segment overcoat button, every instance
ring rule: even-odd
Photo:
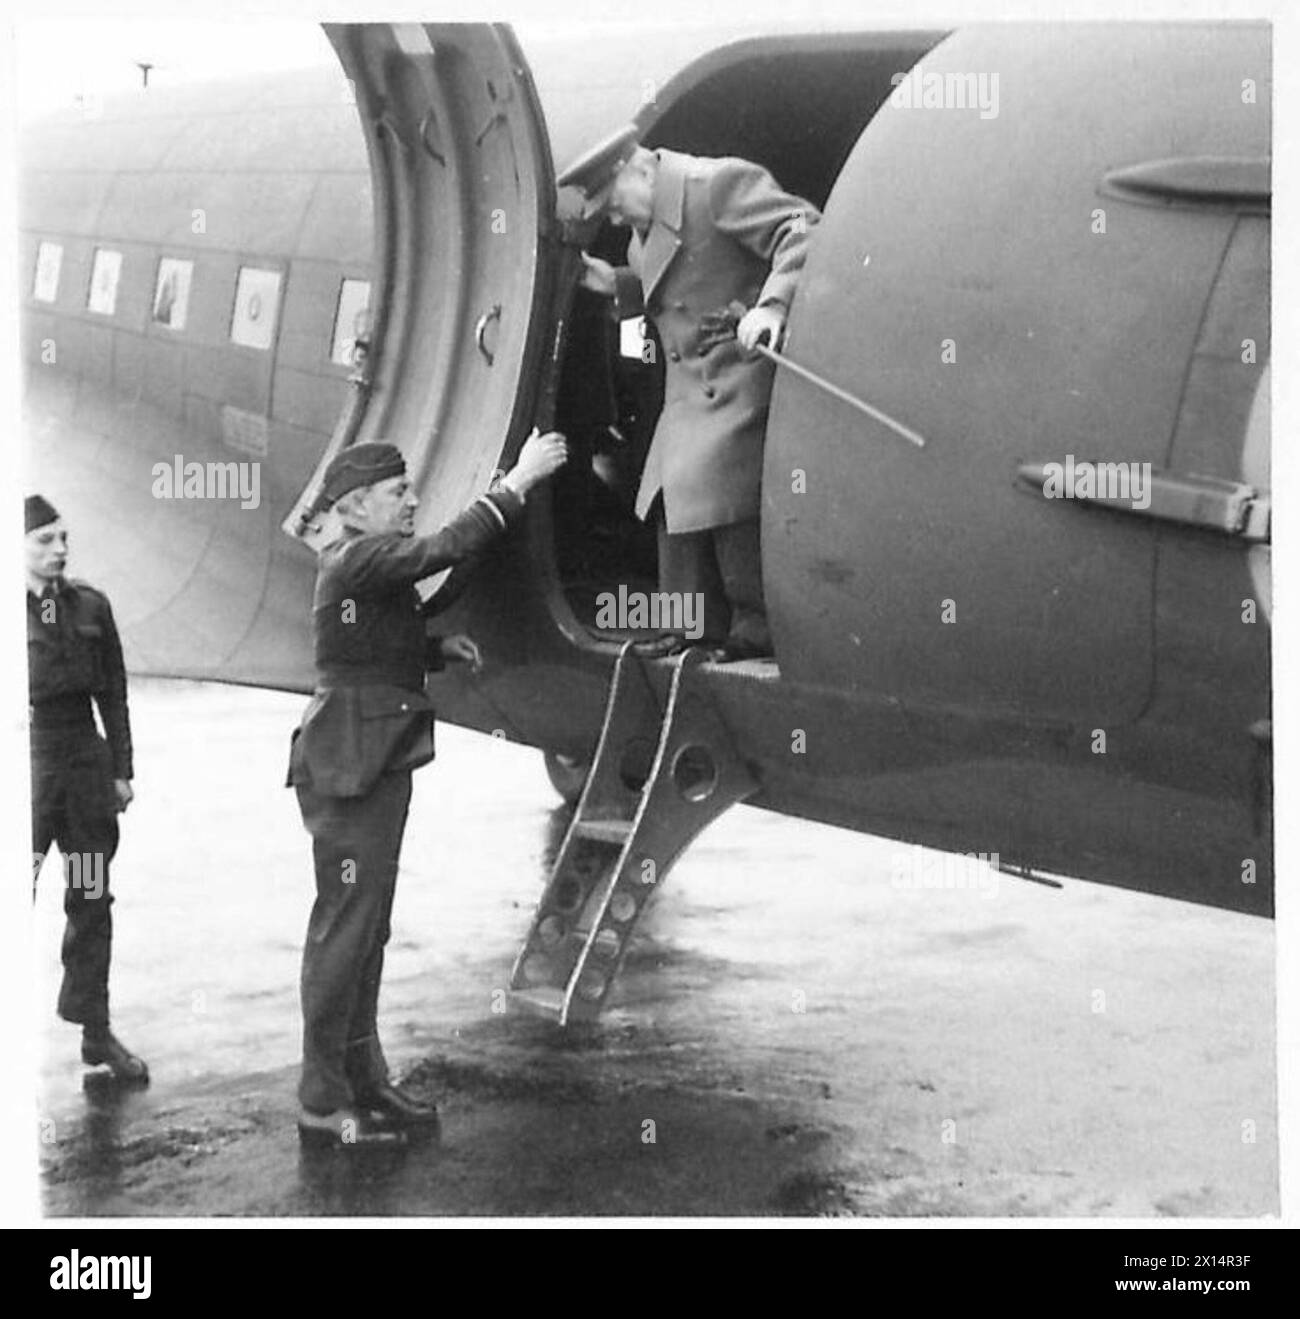
[[[676,350],[672,350],[669,354],[670,360],[674,362],[679,362],[681,359],[680,353]]]

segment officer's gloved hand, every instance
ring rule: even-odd
[[[617,288],[614,266],[601,258],[594,257],[583,251],[581,255],[584,267],[580,279],[581,287],[605,297],[613,298]]]
[[[472,673],[478,673],[482,668],[482,656],[479,647],[467,634],[454,634],[441,639],[440,650],[443,659],[447,662],[468,663]]]
[[[784,312],[777,306],[768,304],[751,308],[744,313],[737,327],[737,338],[742,348],[747,352],[753,352],[762,342],[773,351],[778,351],[785,321]]]

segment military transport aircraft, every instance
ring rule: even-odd
[[[1045,870],[1268,916],[1273,908],[1269,613],[1270,35],[1266,24],[1121,24],[741,36],[684,32],[523,44],[501,24],[330,26],[342,69],[147,93],[37,123],[21,142],[27,435],[33,481],[66,510],[82,570],[111,589],[134,670],[309,691],[313,501],[325,463],[342,445],[382,436],[400,444],[419,485],[419,530],[436,529],[486,485],[535,425],[565,430],[574,456],[525,529],[474,571],[425,584],[486,651],[485,670],[431,679],[441,717],[544,749],[556,784],[581,799],[513,975],[518,1003],[562,1022],[600,1010],[644,906],[690,839],[735,801],[1040,872]],[[600,592],[655,584],[654,546],[630,506],[663,385],[651,328],[615,324],[575,280],[580,246],[617,261],[624,238],[609,224],[592,229],[555,170],[634,115],[647,145],[754,159],[825,210],[790,316],[784,356],[924,439],[916,445],[803,374],[778,368],[765,451],[762,538],[776,661],[713,665],[697,650],[660,658],[595,625]],[[257,497],[184,500],[155,471],[257,463]]]

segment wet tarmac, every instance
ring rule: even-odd
[[[597,1025],[569,1031],[496,1009],[564,820],[536,752],[441,725],[438,762],[417,774],[381,1004],[381,1031],[393,1070],[440,1104],[441,1140],[392,1150],[304,1154],[296,1143],[297,964],[312,891],[307,841],[284,777],[287,740],[304,698],[218,686],[134,681],[138,779],[115,869],[114,1025],[154,1072],[148,1091],[120,1091],[80,1065],[76,1030],[54,1018],[61,916],[54,865],[43,878],[36,916],[46,975],[39,1086],[41,1193],[46,1215],[467,1215],[1260,1216],[1278,1212],[1272,923],[1078,882],[1055,889],[918,855],[886,841],[738,807],[707,831],[674,870],[642,924],[612,1006]],[[924,887],[946,873],[961,886]]]

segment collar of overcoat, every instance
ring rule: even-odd
[[[641,277],[643,299],[647,302],[682,245],[681,233],[684,185],[689,159],[675,152],[660,150],[655,153],[659,162],[656,180],[651,224],[641,249]],[[639,235],[633,240],[640,242]]]

